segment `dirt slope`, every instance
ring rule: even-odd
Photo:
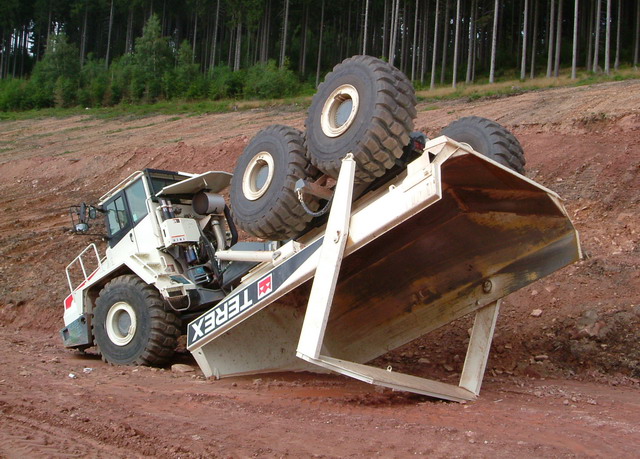
[[[105,456],[295,456],[316,454],[327,456],[406,456],[413,453],[440,456],[548,456],[571,455],[633,456],[639,445],[640,320],[640,81],[628,81],[587,87],[558,89],[493,100],[420,104],[416,126],[433,136],[453,119],[472,114],[494,118],[517,134],[527,154],[527,175],[560,193],[580,233],[586,259],[505,299],[480,402],[465,405],[445,404],[417,397],[378,392],[372,387],[332,376],[285,375],[211,382],[167,371],[109,367],[90,355],[82,357],[61,348],[56,332],[62,325],[62,301],[68,291],[63,267],[90,241],[100,242],[99,237],[77,237],[66,233],[68,205],[97,200],[102,193],[135,170],[148,167],[193,171],[232,170],[237,156],[253,134],[273,122],[304,128],[304,110],[259,110],[193,117],[155,117],[133,120],[93,120],[90,116],[0,123],[0,305],[0,430],[0,457]],[[470,321],[462,320],[376,361],[401,371],[453,380],[461,367]],[[188,354],[177,359],[193,365]],[[535,308],[543,311],[538,318],[530,314]]]

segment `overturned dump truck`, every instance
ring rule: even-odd
[[[503,127],[485,118],[467,117],[453,122],[432,140],[413,130],[416,100],[413,87],[402,73],[383,61],[367,56],[354,56],[333,68],[313,98],[304,132],[276,124],[257,133],[240,157],[233,175],[215,171],[199,174],[153,170],[136,172],[102,197],[96,206],[81,205],[71,209],[76,231],[86,233],[99,212],[105,215],[109,246],[103,258],[92,243],[66,268],[71,293],[66,299],[62,338],[66,347],[81,349],[95,346],[105,361],[115,364],[163,365],[171,358],[179,335],[187,333],[187,346],[208,378],[279,371],[330,370],[373,384],[457,401],[473,399],[479,394],[501,298],[581,258],[578,236],[557,194],[523,176],[525,160],[519,141]],[[459,385],[447,384],[366,365],[371,360],[472,312],[475,320]],[[253,237],[239,242],[239,229]],[[228,188],[230,206],[221,194]]]

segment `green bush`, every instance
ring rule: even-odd
[[[8,79],[4,80],[0,80],[0,111],[15,111],[29,108],[27,92],[27,81],[20,79]]]
[[[77,87],[77,83],[68,77],[60,76],[56,81],[54,88],[54,100],[56,108],[67,108],[76,105]]]
[[[278,68],[275,61],[271,60],[264,64],[257,64],[248,70],[245,85],[244,92],[246,96],[256,98],[263,99],[280,98],[295,95],[299,91],[300,85],[299,80],[292,71],[286,68]]]
[[[177,53],[177,65],[169,71],[165,72],[164,77],[165,94],[167,98],[199,98],[206,97],[207,92],[205,88],[203,95],[197,93],[201,92],[196,88],[192,89],[192,87],[198,80],[201,77],[199,64],[193,63],[193,57],[191,45],[185,39],[182,43]]]
[[[245,72],[241,71],[233,72],[229,66],[216,66],[210,76],[209,91],[209,97],[214,100],[236,97],[242,94],[244,86]]]

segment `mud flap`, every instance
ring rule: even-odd
[[[72,322],[67,326],[60,330],[60,334],[62,338],[64,346],[72,348],[91,346],[92,342],[89,329],[89,323],[87,317],[88,315],[85,313],[77,319]]]

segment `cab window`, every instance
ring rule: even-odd
[[[142,179],[139,179],[125,190],[126,199],[130,210],[134,226],[147,215],[146,194]]]
[[[106,210],[109,234],[113,236],[129,226],[129,221],[123,197],[122,195],[105,205],[105,210]]]

